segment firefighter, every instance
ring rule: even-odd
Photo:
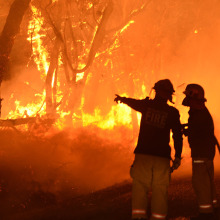
[[[188,128],[184,129],[183,132],[188,138],[189,145],[191,149],[192,165],[192,184],[197,198],[199,211],[199,215],[195,217],[191,217],[191,219],[208,220],[215,219],[214,216],[213,211],[216,207],[217,210],[217,202],[215,186],[214,181],[214,170],[213,161],[215,154],[215,146],[217,142],[214,133],[214,126],[212,117],[205,105],[206,99],[204,93],[204,89],[200,85],[196,84],[188,84],[184,92],[185,96],[183,100],[182,105],[189,107]]]
[[[168,207],[167,196],[167,191],[170,179],[170,169],[171,149],[169,145],[170,139],[170,130],[172,130],[173,134],[175,153],[175,160],[174,158],[172,169],[176,169],[181,165],[182,142],[182,137],[179,110],[167,104],[168,100],[172,103],[172,94],[175,92],[172,83],[167,79],[156,82],[153,88],[155,91],[155,98],[151,99],[147,97],[141,100],[123,97],[116,95],[115,101],[126,104],[133,109],[142,113],[138,142],[134,152],[135,156],[133,164],[130,170],[130,174],[132,178],[132,219],[138,219],[145,220],[149,215],[151,220],[166,219]],[[148,207],[148,193],[150,189],[152,190],[151,203],[151,213],[147,213]]]

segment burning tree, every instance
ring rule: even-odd
[[[12,4],[5,24],[0,37],[0,83],[2,82],[3,78],[7,78],[8,71],[7,70],[8,68],[9,56],[11,52],[14,43],[14,39],[15,37],[19,32],[21,22],[25,12],[26,11],[31,0],[15,0]]]
[[[23,36],[28,40],[27,49],[30,56],[27,64],[30,74],[34,71],[29,67],[35,65],[44,85],[42,91],[36,91],[37,103],[23,105],[23,109],[19,116],[23,115],[26,109],[27,115],[46,114],[55,118],[65,118],[65,123],[71,124],[78,119],[84,124],[88,122],[100,121],[101,111],[108,119],[104,120],[107,128],[112,126],[116,112],[130,111],[122,106],[113,106],[113,96],[116,91],[121,93],[128,91],[128,95],[143,97],[147,95],[150,89],[146,83],[147,82],[151,85],[157,80],[170,72],[175,75],[175,79],[181,79],[180,73],[176,74],[172,64],[175,60],[183,42],[190,36],[196,36],[199,16],[200,7],[196,12],[196,2],[188,1],[178,1],[174,3],[168,0],[160,4],[149,0],[136,1],[114,0],[76,0],[72,1],[66,0],[32,0],[29,9],[26,14],[21,25]],[[121,116],[123,123],[130,124],[132,120]],[[136,48],[133,42],[141,41],[143,45]],[[19,100],[16,100],[16,110],[18,110]],[[132,116],[136,124],[136,113]],[[184,13],[189,7],[188,14]],[[30,85],[27,80],[25,86]],[[103,103],[101,109],[99,104]],[[102,94],[100,95],[99,86]]]
[[[46,112],[48,117],[50,116],[63,119],[68,117],[67,121],[71,123],[75,118],[79,118],[83,123],[90,123],[95,121],[99,127],[106,128],[112,128],[114,125],[114,117],[122,124],[131,124],[131,119],[127,116],[125,107],[112,106],[113,100],[113,96],[111,96],[111,105],[110,110],[105,120],[101,120],[100,109],[93,105],[93,97],[99,84],[108,83],[114,85],[121,73],[114,73],[117,68],[114,63],[117,59],[116,55],[118,51],[120,39],[133,22],[132,18],[139,13],[144,10],[147,4],[143,2],[135,5],[128,12],[123,10],[119,5],[123,2],[102,0],[98,1],[77,0],[73,1],[66,0],[48,1],[32,0],[30,6],[30,8],[25,16],[21,25],[22,32],[21,36],[28,40],[21,49],[29,51],[31,48],[31,55],[28,60],[27,67],[29,76],[37,72],[39,78],[43,81],[44,87],[41,92],[36,91],[34,99],[28,102],[29,97],[28,89],[31,84],[29,81],[23,80],[21,87],[26,89],[24,98],[27,104],[22,107],[17,97],[14,96],[12,91],[8,104],[12,100],[13,104],[16,104],[15,109],[9,113],[9,117],[34,116],[38,113],[41,116],[36,119],[41,120]],[[112,153],[108,153],[109,150],[116,153],[123,146],[120,144],[113,144],[112,141],[108,144],[100,138],[96,138],[93,144],[90,138],[94,139],[93,130],[87,129],[77,132],[73,128],[74,138],[65,130],[59,134],[53,134],[52,137],[46,137],[47,141],[43,138],[34,138],[34,142],[28,135],[22,137],[19,133],[14,145],[8,144],[9,139],[7,132],[3,141],[8,145],[18,149],[18,153],[24,152],[25,145],[31,151],[30,155],[22,156],[25,166],[21,165],[21,171],[27,164],[33,175],[27,175],[28,181],[36,180],[36,182],[40,182],[37,176],[40,167],[50,163],[52,167],[47,170],[53,170],[53,177],[44,176],[46,172],[45,168],[41,169],[46,182],[49,182],[52,178],[53,183],[48,186],[56,185],[59,180],[59,172],[63,175],[63,170],[68,169],[68,172],[74,170],[75,174],[66,175],[65,179],[74,176],[76,182],[83,173],[84,164],[88,163],[88,157],[91,158],[91,165],[95,157],[91,157],[91,153],[97,155],[101,164],[103,159],[103,152],[107,152],[105,158],[111,160]],[[94,117],[85,113],[86,99],[91,100],[89,108],[95,115]],[[99,129],[99,135],[104,137],[108,136],[112,138],[111,131],[106,131]],[[32,149],[35,149],[40,154],[46,155],[44,163],[41,155],[38,158]],[[122,129],[124,141],[132,139]],[[81,149],[85,149],[85,155],[81,155]],[[96,170],[100,170],[100,166],[98,163]],[[45,132],[43,127],[39,133]],[[112,166],[112,160],[107,166]],[[35,163],[31,160],[36,157]],[[116,171],[118,166],[116,162],[115,169]],[[118,112],[115,108],[121,108]],[[59,153],[59,150],[66,152]],[[118,10],[115,14],[113,10]],[[98,150],[96,144],[99,143]],[[82,169],[76,169],[82,166]],[[90,85],[92,80],[93,86]],[[15,136],[13,133],[13,141]],[[25,71],[23,66],[22,71]]]
[[[54,0],[50,1],[40,0],[32,0],[28,14],[25,18],[22,27],[25,28],[28,20],[28,40],[31,45],[32,55],[30,60],[35,62],[43,80],[45,82],[44,95],[42,95],[42,104],[39,111],[46,112],[48,116],[57,117],[57,112],[61,118],[64,115],[72,121],[74,117],[82,118],[81,113],[85,98],[84,95],[85,89],[89,79],[94,78],[97,82],[101,81],[100,76],[105,74],[100,71],[105,71],[109,80],[115,81],[118,76],[110,71],[116,70],[112,63],[113,55],[120,47],[119,42],[124,32],[133,22],[132,18],[136,15],[143,11],[149,2],[144,1],[135,4],[127,10],[125,10],[126,2],[109,0],[97,0],[92,1],[86,0],[82,1]],[[23,7],[23,13],[30,1],[26,1],[26,7]],[[11,8],[11,10],[16,2],[15,0]]]

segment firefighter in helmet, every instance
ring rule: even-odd
[[[192,182],[195,193],[198,201],[199,211],[199,215],[190,219],[209,220],[214,219],[215,216],[213,210],[217,208],[217,204],[216,193],[214,183],[214,170],[213,161],[215,154],[215,146],[217,141],[214,135],[214,126],[212,117],[205,105],[206,99],[204,93],[204,89],[200,85],[196,84],[188,84],[184,92],[185,96],[183,100],[182,105],[189,107],[188,128],[184,129],[183,128],[183,132],[188,138],[189,145],[191,149],[192,165]]]
[[[175,157],[172,168],[176,169],[180,166],[182,149],[182,137],[179,110],[167,104],[168,100],[172,103],[172,97],[174,90],[172,83],[167,79],[156,82],[153,88],[155,91],[155,98],[151,99],[147,97],[141,100],[123,97],[116,95],[115,101],[126,104],[142,114],[138,142],[134,152],[135,158],[130,170],[130,174],[133,180],[132,185],[132,219],[140,219],[145,220],[149,215],[151,220],[166,219],[168,207],[167,198],[167,191],[170,179],[170,169],[171,149],[169,145],[170,137],[170,130],[172,130],[173,134],[175,153]],[[148,202],[148,193],[150,189],[152,190],[151,205],[151,213],[147,213]]]

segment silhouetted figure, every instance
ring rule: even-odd
[[[182,105],[190,107],[189,113],[188,124],[188,128],[183,130],[183,133],[188,137],[188,141],[191,149],[192,165],[192,182],[195,193],[198,201],[199,211],[199,215],[190,219],[196,220],[209,220],[214,219],[213,209],[218,207],[214,182],[214,171],[213,160],[215,155],[215,151],[216,139],[214,135],[214,126],[212,117],[209,112],[205,105],[206,100],[204,94],[204,89],[200,85],[196,84],[188,84],[184,92],[186,96],[183,101]]]
[[[148,196],[149,189],[152,189],[151,207],[151,220],[166,219],[168,207],[167,200],[167,191],[170,179],[170,169],[171,149],[169,145],[170,139],[170,131],[172,130],[173,134],[175,153],[175,157],[172,169],[176,169],[181,165],[182,141],[181,126],[179,118],[179,111],[175,108],[167,104],[168,99],[172,103],[172,94],[175,92],[172,84],[168,78],[157,82],[153,87],[156,93],[155,98],[152,100],[148,97],[142,100],[123,97],[116,95],[115,101],[125,103],[133,109],[142,113],[138,142],[134,152],[135,154],[135,158],[132,166],[131,167],[130,174],[133,180],[132,187],[132,219],[147,219],[148,213],[147,214]]]

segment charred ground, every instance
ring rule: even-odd
[[[2,220],[36,220],[59,220],[57,219],[68,220],[72,219],[81,220],[126,220],[131,219],[130,215],[131,211],[131,183],[129,180],[104,189],[89,193],[84,194],[80,194],[70,197],[67,196],[65,200],[57,200],[56,196],[51,193],[40,191],[34,193],[29,192],[26,196],[17,194],[18,198],[17,198],[21,203],[15,203],[17,199],[7,198],[7,195],[1,195],[1,206],[0,211]],[[197,212],[195,196],[192,189],[191,182],[189,177],[172,180],[169,190],[169,218],[174,219],[180,219],[181,216],[186,218],[190,216],[196,215]],[[217,191],[219,192],[220,188],[220,178],[219,174],[216,178]]]

